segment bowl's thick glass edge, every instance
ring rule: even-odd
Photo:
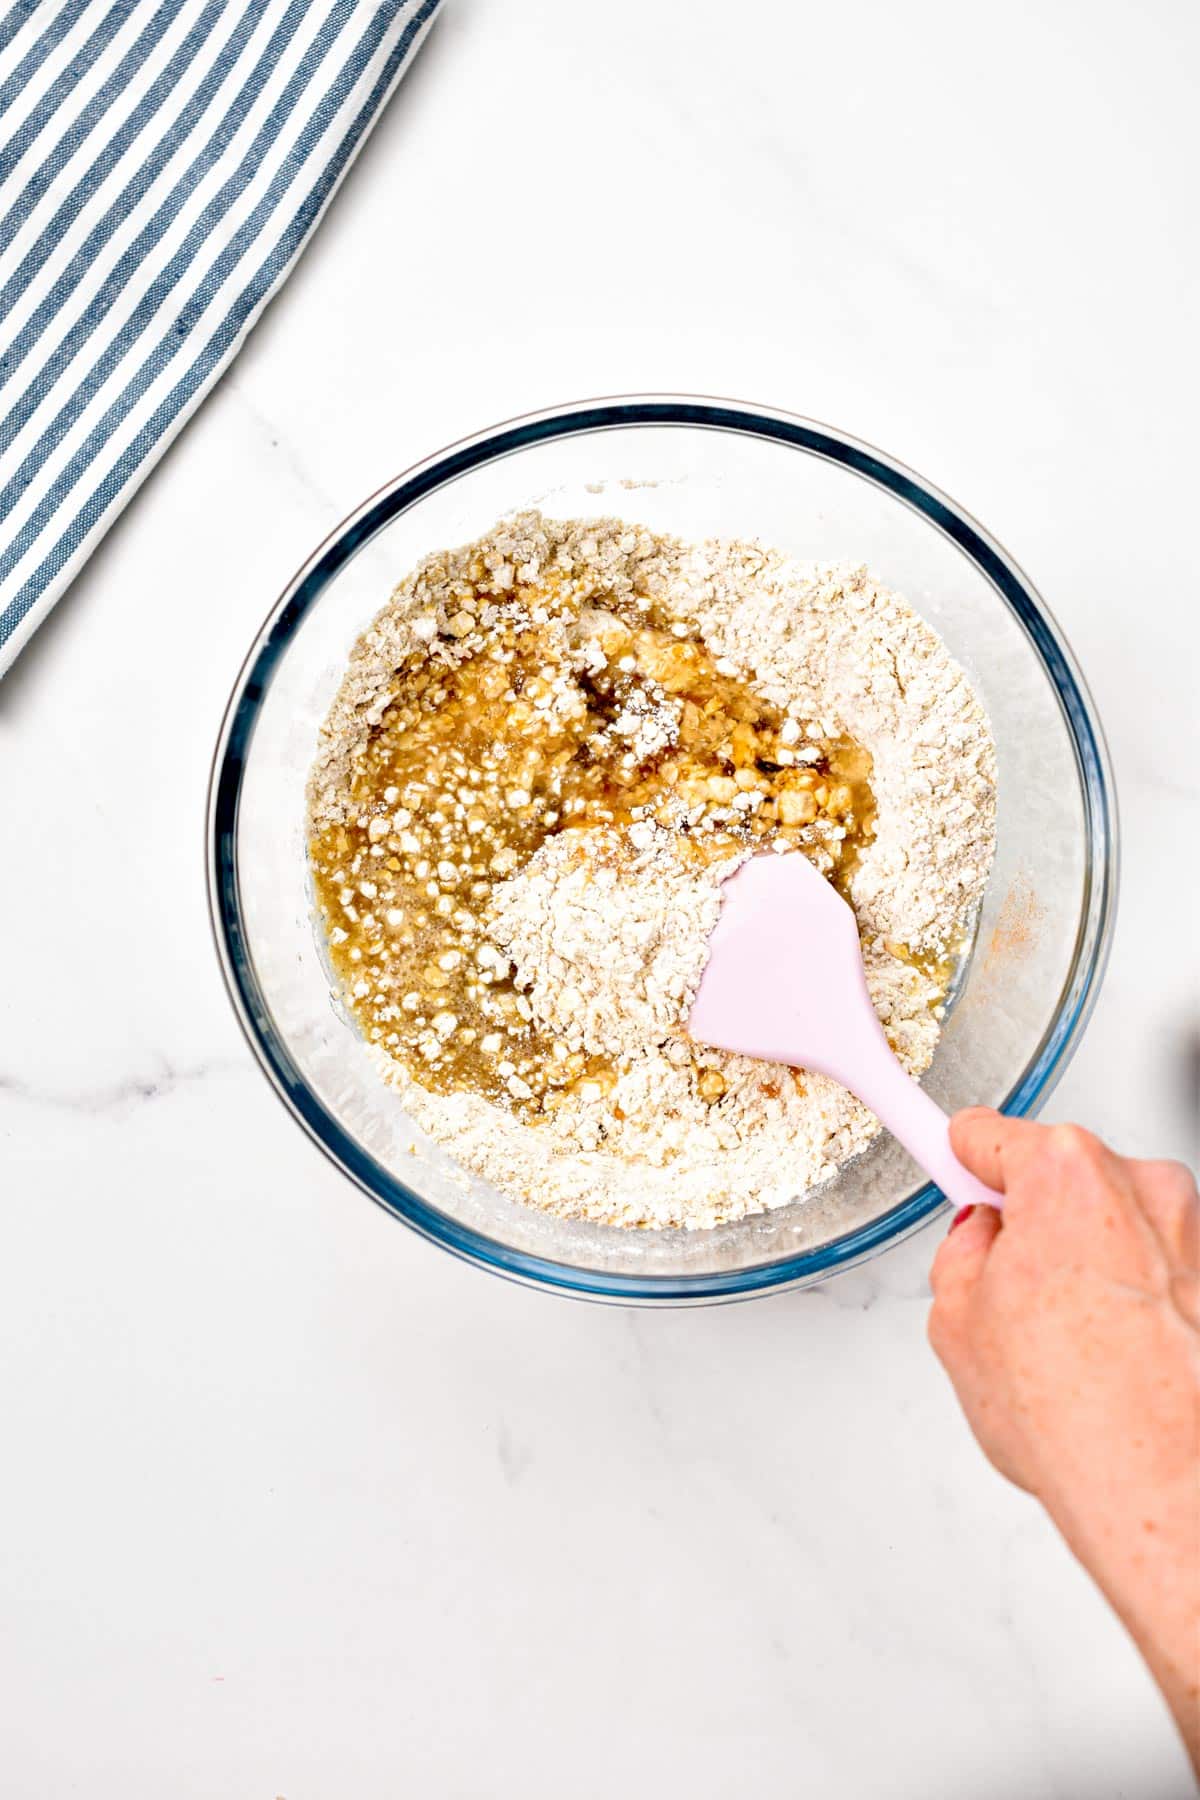
[[[452,446],[391,482],[334,531],[289,585],[267,619],[237,677],[216,747],[209,792],[206,851],[211,924],[222,971],[242,1029],[280,1098],[330,1160],[371,1198],[426,1238],[464,1259],[516,1281],[594,1300],[647,1304],[730,1300],[819,1281],[916,1231],[946,1207],[941,1191],[929,1183],[880,1218],[815,1251],[728,1273],[676,1278],[618,1276],[564,1265],[511,1249],[433,1209],[350,1140],[309,1091],[271,1025],[242,932],[236,857],[236,826],[245,758],[263,693],[296,625],[336,573],[388,522],[428,493],[472,469],[540,441],[621,426],[686,425],[763,437],[833,461],[893,494],[951,539],[981,569],[1030,639],[1051,680],[1070,733],[1080,775],[1091,855],[1068,999],[1002,1110],[1024,1116],[1044,1101],[1063,1072],[1094,1006],[1107,962],[1115,910],[1118,865],[1117,818],[1106,746],[1085,684],[1048,608],[1008,554],[955,502],[873,447],[810,420],[772,410],[701,397],[621,396],[528,416]]]

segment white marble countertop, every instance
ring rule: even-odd
[[[1191,1791],[1167,1715],[1125,1636],[1030,1501],[999,1481],[970,1440],[922,1336],[934,1232],[818,1290],[697,1312],[636,1313],[557,1301],[463,1268],[390,1221],[335,1174],[279,1107],[237,1033],[209,943],[201,851],[208,762],[228,688],[259,621],[294,566],[348,509],[409,461],[511,413],[590,394],[653,388],[730,394],[826,418],[906,459],[985,520],[1034,576],[1078,652],[1111,739],[1123,811],[1126,877],[1112,966],[1095,1018],[1048,1114],[1082,1119],[1134,1152],[1191,1156],[1195,997],[1180,969],[1197,883],[1192,336],[1186,293],[1198,270],[1188,185],[1197,14],[1176,0],[964,10],[947,0],[816,8],[618,0],[597,11],[536,0],[453,0],[290,283],[225,379],[0,688],[6,971],[0,994],[0,1348],[4,1428],[0,1752],[7,1794],[389,1800],[393,1797],[631,1795],[1153,1799]]]

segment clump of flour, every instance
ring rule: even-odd
[[[569,1049],[615,1059],[636,1055],[678,1034],[700,981],[708,939],[720,909],[719,882],[741,859],[736,856],[702,869],[674,833],[645,821],[621,831],[564,832],[544,843],[524,867],[496,890],[490,922],[492,937],[514,965],[516,985],[529,996],[535,1022]]]

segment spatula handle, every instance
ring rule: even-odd
[[[863,1067],[855,1069],[853,1081],[842,1080],[878,1117],[956,1207],[982,1204],[1002,1209],[1003,1195],[985,1185],[960,1162],[950,1144],[948,1115],[903,1068],[881,1036],[880,1050],[876,1055],[863,1059]]]

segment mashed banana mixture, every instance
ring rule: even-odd
[[[915,1073],[931,1059],[948,979],[986,878],[994,828],[994,753],[985,717],[965,678],[929,627],[860,569],[806,569],[752,543],[686,545],[614,519],[556,522],[530,512],[498,526],[481,542],[428,559],[404,582],[357,646],[323,733],[309,786],[310,856],[319,912],[341,993],[413,1117],[463,1163],[521,1199],[561,1214],[635,1226],[707,1225],[799,1197],[868,1143],[878,1124],[832,1081],[694,1046],[683,1028],[719,903],[719,881],[747,854],[774,847],[807,853],[856,908],[873,997],[896,1050]]]

